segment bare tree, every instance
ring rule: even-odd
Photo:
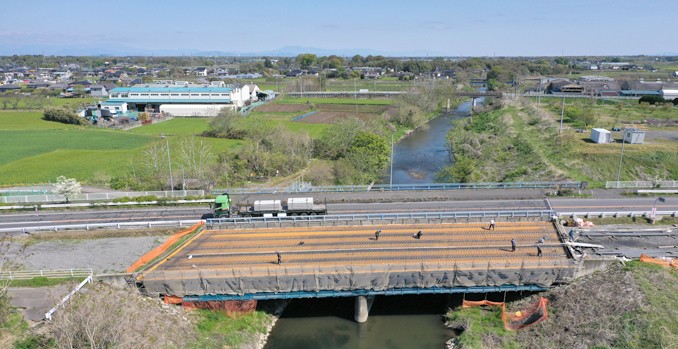
[[[208,167],[214,161],[214,155],[210,146],[205,141],[202,137],[190,136],[181,139],[179,143],[179,163],[181,164],[185,177],[193,179],[203,180],[206,179]]]
[[[184,348],[196,337],[191,323],[183,309],[176,307],[163,307],[158,301],[143,297],[136,291],[131,289],[121,290],[102,285],[97,285],[72,297],[65,307],[56,312],[53,321],[55,338],[60,348],[115,348],[119,349],[136,348]]]

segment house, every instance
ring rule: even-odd
[[[578,84],[574,83],[569,80],[565,79],[559,79],[551,81],[547,86],[545,91],[548,93],[577,93],[581,94],[584,90],[584,87]]]
[[[36,88],[46,88],[50,86],[50,83],[47,82],[43,80],[33,80],[26,85],[28,86],[26,87],[35,89]]]
[[[12,91],[21,89],[21,86],[13,84],[7,84],[5,85],[0,85],[0,92]]]
[[[91,85],[90,88],[90,94],[95,97],[104,97],[109,95],[108,91],[104,85]]]
[[[206,77],[208,74],[208,69],[205,67],[199,67],[194,69],[194,72],[196,76],[201,76]]]

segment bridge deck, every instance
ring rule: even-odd
[[[558,276],[552,271],[572,268],[552,222],[498,222],[495,231],[487,230],[487,223],[395,225],[344,227],[271,228],[205,231],[188,242],[170,258],[160,263],[142,277],[148,292],[178,294],[267,292],[334,288],[362,288],[356,279],[365,278],[362,287],[384,288],[393,287],[425,287],[465,285],[530,283],[527,279],[519,280],[528,271],[538,276],[532,281],[542,284],[553,282]],[[545,235],[547,241],[542,246],[543,255],[538,258],[535,243]],[[511,252],[510,241],[514,237],[517,242],[517,251]],[[419,240],[412,236],[420,229],[424,235]],[[282,265],[277,265],[277,251],[282,256]],[[382,229],[379,239],[375,240],[374,231]],[[441,281],[437,273],[444,273],[447,281]],[[422,274],[409,281],[405,281],[414,273]],[[210,285],[228,283],[213,290]],[[553,275],[545,282],[544,273]],[[243,286],[243,282],[260,286]],[[488,276],[499,279],[487,281]]]

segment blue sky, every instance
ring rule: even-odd
[[[508,0],[444,1],[429,0],[407,1],[394,0],[294,1],[130,0],[103,1],[81,0],[3,0],[0,9],[0,55],[23,54],[108,54],[189,55],[207,51],[238,53],[254,53],[269,52],[288,47],[317,49],[321,56],[334,52],[345,55],[367,54],[437,56],[521,56],[678,54],[678,0],[648,0],[644,1],[610,0],[574,0],[560,1]]]

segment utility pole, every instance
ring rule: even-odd
[[[392,128],[391,143],[391,150],[390,169],[390,184],[389,182],[390,187],[392,187],[393,177],[393,168],[394,148],[394,138],[395,128]]]
[[[622,164],[623,154],[625,139],[626,130],[624,130],[624,131],[622,134],[622,145],[621,150],[619,163],[617,177],[617,186],[619,189],[620,183],[620,176],[621,168]]]
[[[164,133],[161,137],[162,139],[163,137],[166,141],[167,152],[169,169],[170,183],[172,195],[173,198],[174,196],[174,188],[172,172],[171,158],[170,153],[170,149],[169,145],[168,138]]]
[[[562,99],[561,112],[560,125],[559,134],[562,134],[563,124],[564,108],[565,94],[563,94]]]

